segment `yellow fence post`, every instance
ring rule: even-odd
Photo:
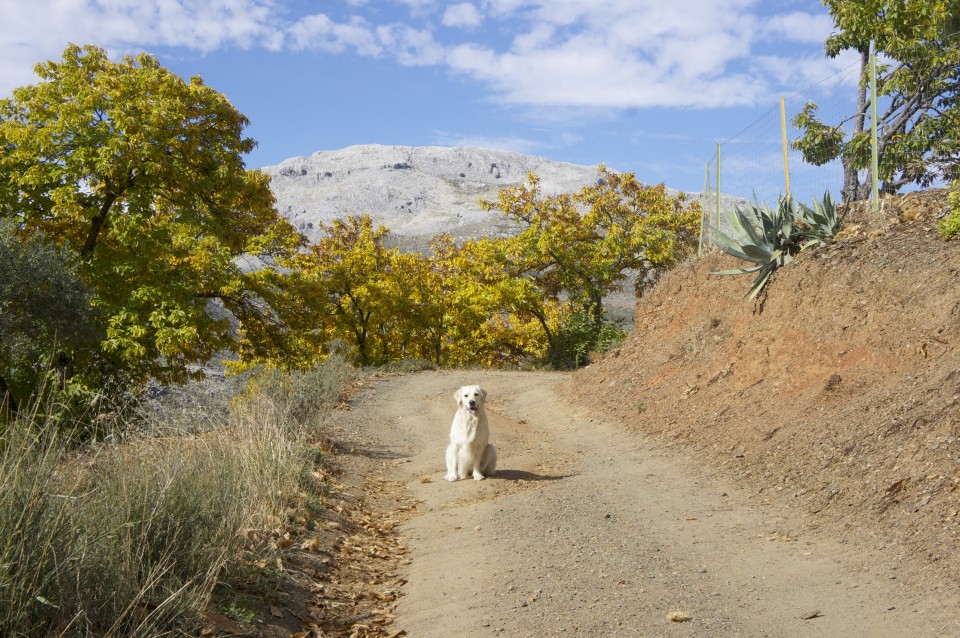
[[[701,220],[700,235],[698,247],[698,256],[699,258],[702,254],[704,235],[704,231],[706,224],[706,217],[709,203],[708,199],[709,179],[709,162],[707,162],[705,168],[705,176],[701,209]]]
[[[872,210],[879,211],[879,192],[878,157],[879,153],[878,144],[877,121],[877,83],[875,46],[871,41],[870,48],[869,69],[870,75],[871,97],[871,152]]]
[[[721,191],[720,187],[721,173],[721,147],[720,143],[717,143],[716,158],[717,158],[716,175],[716,222],[715,226],[719,231],[720,227],[721,207]]]
[[[790,178],[788,158],[788,143],[786,123],[785,112],[785,101],[781,95],[780,100],[781,128],[782,134],[783,159],[784,175],[786,197],[789,199],[791,194],[790,185]]]

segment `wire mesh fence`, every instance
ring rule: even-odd
[[[844,175],[840,159],[814,158],[810,162],[792,145],[803,133],[794,123],[794,118],[810,103],[816,104],[818,118],[825,122],[845,124],[845,131],[852,129],[850,122],[857,112],[856,88],[861,76],[860,64],[855,64],[820,82],[771,104],[770,109],[743,130],[717,145],[715,153],[705,165],[702,205],[704,212],[704,227],[701,239],[701,249],[709,245],[713,228],[726,229],[734,208],[751,202],[775,206],[778,200],[788,194],[798,201],[809,205],[827,192],[839,201]]]

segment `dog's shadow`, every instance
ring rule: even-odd
[[[565,475],[542,475],[522,470],[506,469],[497,469],[495,473],[491,478],[512,481],[552,481],[561,480],[568,477]]]

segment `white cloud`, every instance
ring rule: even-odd
[[[28,2],[0,2],[0,58],[5,62],[0,69],[0,93],[5,93],[14,87],[36,79],[30,71],[35,62],[58,58],[69,41],[81,44],[93,43],[115,51],[141,50],[156,46],[185,47],[207,53],[227,46],[276,48],[279,44],[276,28],[275,4],[273,0],[217,0],[213,2],[195,2],[188,0],[32,0]]]
[[[814,88],[819,91],[836,87],[847,87],[856,86],[859,80],[860,64],[859,54],[851,51],[845,51],[833,59],[812,55],[788,57],[771,55],[754,57],[753,62],[764,75],[777,78],[781,87],[789,87],[786,93],[803,92]]]
[[[355,18],[347,23],[336,23],[322,13],[302,18],[286,30],[290,46],[296,50],[313,49],[328,51],[334,53],[341,53],[349,49],[362,55],[371,56],[379,55],[382,50],[370,26],[360,18]]]
[[[378,27],[377,36],[380,42],[391,51],[399,63],[409,66],[417,66],[432,65],[441,63],[444,57],[444,51],[441,45],[435,42],[430,31],[417,29],[404,25],[396,24]]]
[[[35,0],[0,4],[0,94],[31,79],[29,67],[38,60],[58,57],[67,41],[96,43],[115,51],[167,46],[209,51],[230,47],[259,47],[271,51],[319,50],[338,55],[375,57],[405,65],[442,66],[485,87],[498,100],[510,104],[561,110],[648,107],[710,107],[752,105],[787,87],[813,83],[836,72],[843,61],[823,59],[821,43],[833,26],[828,16],[796,12],[761,17],[759,0],[670,0],[592,0],[476,0],[445,5],[434,0],[398,0],[392,4],[350,0],[337,6],[348,14],[297,15],[290,0],[216,0],[201,3],[190,0]],[[495,23],[482,40],[477,31],[436,30],[440,24],[466,28]]]
[[[448,6],[445,11],[442,19],[443,25],[451,27],[477,27],[483,20],[483,16],[474,4],[468,2],[464,2]]]
[[[492,43],[464,42],[450,46],[447,62],[451,69],[487,84],[504,102],[540,106],[591,107],[715,107],[753,104],[764,96],[775,78],[756,74],[760,67],[749,64],[757,41],[758,19],[751,10],[753,0],[724,0],[705,4],[697,0],[675,0],[669,4],[653,0],[597,0],[588,4],[577,0],[545,0],[521,4],[507,0],[492,0],[490,13],[513,25],[514,36],[508,46],[495,47]]]
[[[832,19],[829,15],[816,15],[799,12],[790,13],[774,16],[767,19],[763,27],[764,35],[767,39],[775,39],[784,38],[790,41],[822,46],[827,37],[836,29]]]

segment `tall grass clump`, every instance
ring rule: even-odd
[[[48,424],[23,417],[8,423],[3,433],[0,486],[0,636],[162,636],[181,628],[205,606],[216,577],[232,554],[238,530],[250,519],[242,457],[225,437],[159,443],[151,441],[113,446],[81,455]]]
[[[18,636],[41,635],[63,612],[56,592],[82,550],[73,538],[74,514],[71,501],[79,491],[74,481],[59,474],[66,447],[55,431],[38,432],[31,428],[28,414],[4,425],[0,442],[0,635]]]
[[[285,423],[285,427],[303,427],[312,425],[328,410],[339,402],[346,386],[354,371],[346,355],[338,348],[326,359],[311,369],[299,371],[262,370],[252,375],[245,390],[235,405],[249,404],[251,400],[269,402],[271,410],[276,412],[275,418]]]
[[[333,396],[333,376],[345,381],[347,372],[330,370],[273,378],[285,391],[286,402],[248,385],[221,428],[198,435],[170,435],[197,430],[186,422],[163,427],[164,437],[133,437],[80,449],[59,434],[62,424],[48,422],[42,410],[23,412],[0,428],[0,636],[167,636],[194,632],[216,584],[249,548],[250,528],[268,531],[255,537],[266,538],[315,488],[311,471],[317,458],[312,443],[318,434],[304,414],[303,392],[314,393],[321,378]]]

